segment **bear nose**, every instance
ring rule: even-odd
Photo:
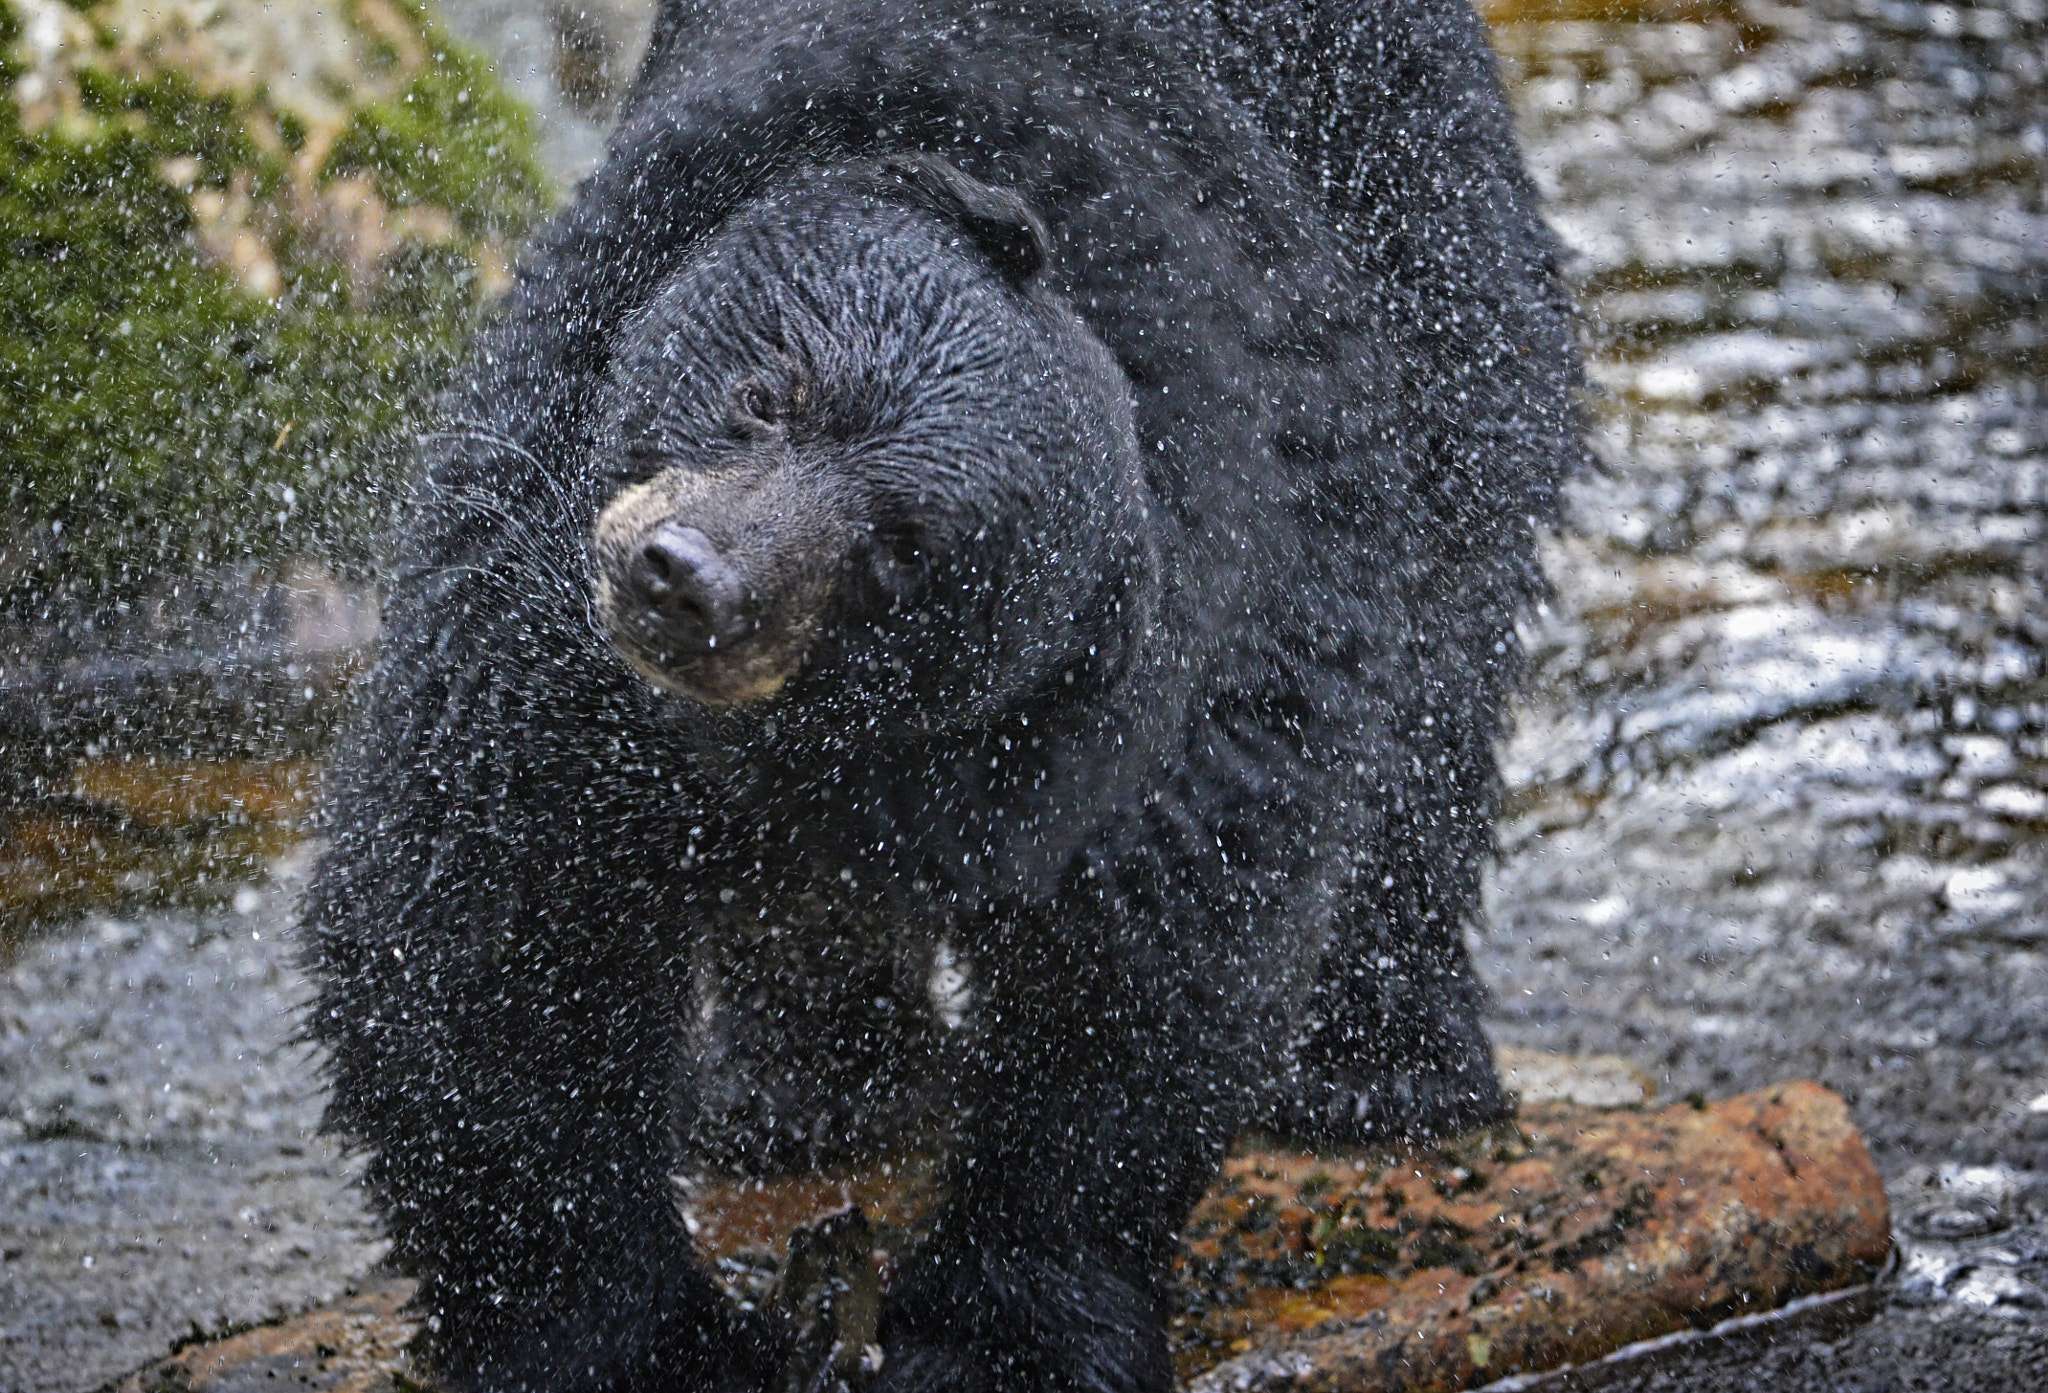
[[[745,584],[742,575],[700,530],[666,522],[646,540],[632,566],[632,580],[639,595],[664,635],[679,643],[715,649],[743,636],[748,630]]]

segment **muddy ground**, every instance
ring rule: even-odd
[[[2020,1389],[2048,1382],[2048,608],[2042,586],[2048,467],[2042,300],[2048,287],[2048,5],[2026,0],[1969,8],[1894,0],[1710,1],[1648,9],[1496,6],[1493,18],[1531,153],[1587,314],[1599,470],[1578,484],[1551,558],[1556,600],[1526,628],[1539,670],[1510,752],[1510,810],[1477,946],[1504,1044],[1624,1053],[1673,1093],[1727,1093],[1792,1076],[1817,1077],[1848,1097],[1890,1182],[1907,1256],[1885,1313],[1848,1338],[1694,1360],[1632,1385],[1645,1389]],[[318,1082],[289,1033],[302,988],[288,958],[290,870],[212,910],[93,916],[35,939],[0,980],[0,1390],[84,1390],[161,1352],[179,1336],[295,1310],[334,1293],[380,1252],[339,1157],[313,1134]]]

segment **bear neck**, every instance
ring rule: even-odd
[[[963,906],[1009,899],[1041,902],[1143,809],[1143,790],[1167,761],[1170,702],[1100,704],[1096,702],[1010,713],[984,725],[933,735],[902,727],[885,737],[825,738],[787,715],[728,722],[697,750],[710,801],[753,848],[763,882],[786,884],[924,882],[950,903]]]

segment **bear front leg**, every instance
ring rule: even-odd
[[[680,988],[662,943],[673,927],[649,921],[644,887],[600,850],[524,867],[502,851],[520,844],[503,809],[491,832],[437,841],[391,859],[342,842],[313,892],[315,971],[322,984],[312,1030],[330,1049],[333,1090],[328,1123],[373,1151],[367,1178],[394,1245],[393,1259],[421,1282],[413,1304],[423,1320],[415,1351],[441,1382],[478,1393],[758,1389],[767,1383],[774,1342],[729,1305],[697,1266],[666,1177]],[[437,883],[400,898],[384,880],[429,866]]]
[[[1481,667],[1479,653],[1493,650],[1495,630],[1434,616],[1445,643],[1432,655],[1415,656],[1419,690],[1436,694],[1428,725],[1409,710],[1397,725],[1396,755],[1387,759],[1373,795],[1382,819],[1374,834],[1362,840],[1356,878],[1335,908],[1321,976],[1307,1014],[1312,1025],[1298,1052],[1293,1078],[1266,1120],[1274,1129],[1312,1143],[1352,1146],[1450,1135],[1498,1121],[1509,1111],[1481,1020],[1487,998],[1464,943],[1464,929],[1479,918],[1481,873],[1491,848],[1498,776],[1493,746],[1500,729],[1499,700],[1482,686],[1451,701],[1460,669]]]
[[[1263,1019],[1255,985],[1233,978],[1221,952],[1191,952],[1125,924],[1092,936],[1067,913],[1048,917],[1033,936],[973,955],[986,989],[975,1008],[981,1044],[959,1092],[968,1107],[948,1167],[951,1198],[929,1237],[892,1281],[877,1389],[895,1393],[1160,1393],[1172,1387],[1163,1285],[1180,1228],[1219,1165],[1240,1120],[1247,1083],[1284,1029]]]
[[[1395,917],[1362,892],[1336,915],[1334,942],[1310,1008],[1314,1024],[1300,1048],[1292,1076],[1265,1120],[1273,1129],[1312,1144],[1353,1146],[1451,1135],[1498,1121],[1509,1112],[1481,1020],[1485,997],[1463,945],[1446,926]]]

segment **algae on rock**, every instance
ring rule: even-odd
[[[397,0],[253,4],[219,0],[0,0],[0,386],[0,497],[13,526],[0,534],[0,622],[29,625],[138,597],[183,574],[292,554],[344,568],[365,564],[378,513],[396,501],[407,424],[446,377],[484,306],[506,283],[510,249],[551,201],[528,112],[502,90],[479,57],[452,41],[423,8]]]

